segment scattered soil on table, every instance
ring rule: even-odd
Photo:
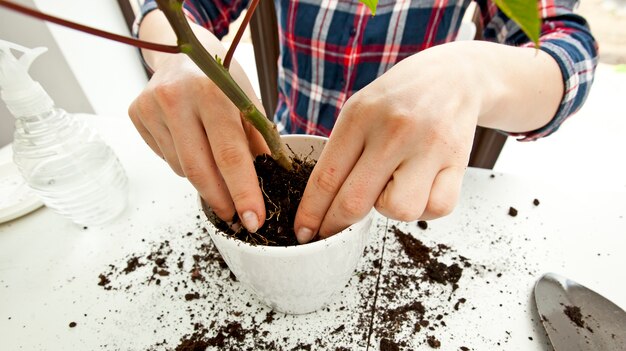
[[[510,207],[508,212],[509,216],[514,217],[516,217],[518,214],[518,210],[513,207]]]
[[[143,264],[139,263],[139,258],[137,257],[130,257],[132,258],[128,259],[126,268],[124,268],[123,272],[127,274],[132,272],[136,270],[139,267],[143,266]]]
[[[277,313],[272,310],[268,312],[267,312],[266,316],[263,322],[269,324],[273,322],[274,321],[274,317],[276,314]]]
[[[325,338],[318,337],[313,344],[298,342],[296,348],[286,348],[279,344],[281,340],[270,334],[266,325],[272,324],[278,318],[285,318],[282,314],[269,310],[266,306],[258,305],[257,310],[237,311],[229,311],[226,317],[208,317],[216,310],[231,303],[231,298],[220,293],[217,301],[208,300],[204,292],[223,290],[224,286],[236,284],[229,269],[207,234],[203,224],[198,221],[197,228],[190,236],[188,231],[178,235],[183,241],[182,246],[173,239],[150,244],[145,254],[132,253],[118,265],[110,264],[105,272],[98,275],[98,283],[104,290],[113,292],[117,291],[129,294],[131,299],[144,293],[149,286],[156,286],[157,292],[172,299],[172,307],[178,300],[190,305],[185,311],[186,318],[190,321],[192,330],[173,343],[165,339],[146,348],[148,350],[203,350],[207,349],[244,350],[306,350],[327,349],[339,351],[349,350],[349,348],[330,344]],[[184,331],[188,326],[181,324],[183,320],[168,318],[170,307],[165,307],[157,319],[162,327],[169,328],[180,324]],[[351,335],[345,336],[345,325],[336,326],[326,332],[349,345],[354,342]],[[222,278],[222,282],[211,280],[207,279],[209,275],[213,277],[218,276]],[[363,314],[371,315],[369,311],[363,308]],[[251,308],[252,304],[248,302],[245,308]],[[154,334],[158,333],[160,329],[155,329]],[[245,345],[254,345],[253,349]],[[296,341],[298,337],[290,337]]]
[[[198,347],[205,347],[201,350],[205,350],[209,346],[223,348],[227,345],[226,340],[228,339],[239,342],[244,341],[247,331],[243,329],[240,323],[236,322],[231,322],[226,325],[218,328],[215,337],[206,338],[208,331],[203,325],[197,324],[196,328],[201,330],[195,333],[189,338],[183,337],[181,340],[181,344],[175,349],[178,351],[180,347],[186,343],[197,348],[189,349],[183,348],[179,350],[199,350]]]
[[[533,201],[533,205],[537,206],[541,203],[540,202],[539,200],[535,198]]]
[[[380,339],[379,350],[382,351],[399,351],[400,349],[399,345],[392,341],[386,338],[382,338]]]
[[[393,226],[391,229],[400,243],[406,255],[414,262],[417,267],[424,268],[424,272],[421,278],[426,281],[442,284],[451,284],[455,291],[458,287],[458,282],[462,275],[463,270],[456,262],[450,265],[440,262],[436,259],[451,248],[443,244],[439,244],[434,248],[427,247],[418,239],[404,232]],[[467,264],[469,268],[469,262]]]
[[[466,300],[465,298],[461,298],[455,303],[454,308],[454,310],[458,311],[459,310],[459,306],[467,301]]]
[[[341,325],[330,333],[331,334],[336,334],[341,332],[345,330],[345,325],[343,324]]]
[[[230,236],[254,245],[281,246],[293,246],[298,245],[294,230],[295,215],[308,180],[315,164],[315,160],[307,159],[293,158],[293,169],[288,171],[281,167],[274,159],[267,155],[261,155],[256,157],[254,164],[265,203],[266,213],[266,219],[264,225],[255,233],[248,232],[241,224],[237,216],[232,220],[233,224],[229,226],[226,222],[221,220],[211,212],[207,213],[207,217],[215,224],[218,229]]]
[[[406,323],[412,323],[413,335],[409,337],[414,340],[421,332],[429,333],[423,336],[423,344],[433,348],[441,348],[441,342],[435,334],[439,329],[447,327],[445,320],[447,316],[461,309],[461,305],[467,302],[466,298],[460,297],[452,299],[465,270],[473,266],[466,257],[454,254],[454,250],[449,246],[442,244],[427,245],[412,235],[392,226],[389,230],[391,234],[395,236],[399,245],[400,254],[392,254],[399,257],[390,261],[389,269],[381,277],[383,283],[379,287],[379,294],[386,298],[386,306],[378,305],[378,325],[374,328],[374,332],[380,339],[380,350],[396,350],[408,348],[406,329]],[[411,291],[417,291],[423,299],[394,306],[393,301],[407,301],[398,296],[405,296]],[[428,296],[447,294],[449,304],[435,305],[427,305]]]
[[[199,293],[195,292],[193,293],[188,293],[184,296],[186,301],[191,301],[197,299],[201,298],[200,297]]]
[[[340,345],[328,344],[328,336],[336,335],[349,345],[366,345],[370,332],[372,290],[362,292],[364,307],[359,315],[356,329],[363,332],[348,333],[348,325],[340,324],[328,330],[325,337],[320,336],[312,343],[297,343],[296,347],[284,348],[280,340],[270,334],[265,326],[273,323],[278,318],[284,318],[282,314],[274,312],[262,306],[258,312],[230,311],[230,317],[208,318],[199,310],[192,308],[200,300],[204,310],[216,309],[215,303],[229,303],[231,297],[224,297],[219,301],[211,301],[201,292],[220,290],[219,286],[210,285],[208,276],[221,275],[224,284],[237,284],[228,278],[231,274],[221,256],[215,248],[202,225],[199,221],[196,230],[189,236],[187,231],[178,235],[184,242],[184,249],[180,249],[172,238],[152,244],[145,254],[133,253],[119,265],[110,264],[105,272],[99,274],[97,284],[107,291],[122,291],[133,296],[140,294],[149,285],[157,286],[160,292],[174,301],[182,301],[190,306],[186,311],[193,329],[169,346],[166,339],[153,345],[147,350],[192,350],[217,349],[245,350],[252,344],[255,350],[315,350],[319,349],[341,351],[351,349]],[[428,245],[395,227],[389,232],[396,238],[401,254],[396,262],[391,262],[391,267],[409,267],[419,270],[418,279],[413,275],[386,277],[381,279],[393,279],[380,289],[380,294],[402,295],[404,291],[418,287],[425,296],[434,293],[433,287],[438,286],[453,294],[465,269],[472,266],[467,258],[454,254],[454,249],[442,244]],[[402,350],[408,346],[406,339],[397,339],[397,334],[406,322],[411,321],[410,327],[414,334],[411,338],[422,336],[422,343],[433,347],[439,340],[435,333],[441,328],[445,328],[445,317],[460,309],[466,298],[456,297],[447,304],[439,306],[429,306],[419,299],[407,303],[378,307],[380,324],[371,332],[380,339],[380,350]],[[371,262],[371,271],[362,272],[356,280],[375,277],[382,268],[380,258]],[[179,321],[166,318],[169,312],[166,308],[157,319],[166,326]],[[443,261],[450,259],[455,262],[449,264]]]
[[[288,342],[271,334],[266,326],[286,317],[263,306],[244,310],[235,310],[218,306],[228,306],[234,297],[225,292],[235,284],[225,263],[208,236],[199,220],[195,230],[170,233],[168,239],[150,244],[145,254],[133,253],[119,263],[109,265],[107,270],[98,276],[98,285],[108,291],[122,291],[133,298],[142,296],[147,286],[172,300],[172,306],[176,303],[188,305],[184,312],[185,318],[169,316],[171,307],[164,307],[158,319],[164,329],[171,329],[173,325],[181,325],[180,339],[159,342],[149,346],[148,350],[193,350],[216,349],[239,350],[331,350],[340,351],[352,349],[329,342],[338,338],[347,345],[364,346],[379,341],[379,350],[400,350],[416,348],[416,339],[424,347],[438,347],[448,350],[471,350],[465,346],[454,345],[440,341],[440,336],[455,333],[446,326],[447,318],[458,311],[468,308],[476,308],[464,297],[458,295],[463,282],[481,275],[492,274],[494,280],[502,274],[478,264],[459,254],[452,247],[439,243],[427,243],[395,227],[391,227],[382,248],[368,247],[378,258],[384,250],[384,257],[393,257],[384,267],[380,258],[372,260],[370,268],[356,273],[355,283],[380,279],[375,288],[359,289],[361,296],[357,326],[336,323],[316,339],[308,339],[309,343],[303,343],[294,335]],[[371,325],[372,303],[376,305],[375,324]],[[496,237],[491,244],[500,244],[505,239]],[[408,301],[405,296],[417,296]],[[160,333],[158,326],[153,333]],[[220,297],[214,298],[217,290]],[[435,295],[443,298],[432,299]],[[247,308],[253,307],[249,302]]]
[[[99,277],[99,281],[98,285],[101,286],[105,287],[105,289],[107,289],[107,285],[111,282],[110,281],[107,276],[103,275],[105,274],[100,274]]]
[[[73,328],[77,326],[77,323],[75,322],[70,322],[69,325],[70,328]]]
[[[206,337],[206,329],[201,330],[203,331],[193,333],[192,335],[185,336],[181,339],[179,345],[175,349],[175,351],[204,351],[210,346],[207,338]]]

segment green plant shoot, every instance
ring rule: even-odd
[[[528,37],[528,38],[534,42],[536,47],[539,47],[539,41],[541,26],[541,20],[539,14],[538,4],[536,0],[495,0],[496,5],[500,8],[500,10],[519,25],[521,29]]]
[[[378,4],[378,0],[358,0],[362,3],[369,8],[369,9],[372,13],[373,17],[376,13],[376,9]]]

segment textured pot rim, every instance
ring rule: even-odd
[[[302,245],[292,246],[273,246],[253,245],[229,236],[217,229],[209,219],[204,211],[205,204],[198,193],[198,207],[204,224],[211,227],[209,234],[224,240],[229,245],[235,247],[239,250],[259,255],[276,256],[295,256],[309,254],[323,251],[326,247],[345,244],[348,241],[354,240],[353,236],[359,235],[359,229],[372,219],[374,212],[374,208],[363,218],[356,223],[336,234],[324,239]],[[280,137],[287,140],[311,139],[323,141],[328,139],[324,137],[311,135],[284,135]],[[369,232],[369,224],[367,228]]]

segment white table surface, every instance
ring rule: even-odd
[[[442,342],[441,350],[458,350],[462,345],[474,350],[551,350],[532,304],[532,286],[542,273],[550,271],[562,274],[603,294],[621,307],[626,307],[626,277],[620,268],[626,267],[626,192],[594,192],[589,185],[602,180],[592,179],[578,189],[559,189],[559,181],[546,174],[545,183],[530,182],[516,176],[475,169],[467,171],[460,203],[452,215],[430,222],[427,230],[419,229],[415,223],[400,224],[378,216],[374,225],[372,239],[353,279],[326,310],[303,316],[275,315],[273,322],[263,322],[269,310],[229,277],[229,271],[211,263],[204,273],[206,281],[181,285],[192,265],[188,259],[181,270],[172,269],[181,253],[193,254],[202,243],[211,245],[198,224],[195,192],[185,179],[177,177],[141,140],[129,121],[110,118],[90,118],[119,156],[127,171],[130,185],[130,203],[124,214],[109,226],[83,228],[60,217],[45,207],[17,220],[0,225],[0,350],[135,350],[176,348],[182,336],[193,332],[193,322],[202,322],[213,336],[228,323],[239,322],[245,328],[255,330],[233,349],[259,349],[273,341],[275,349],[327,349],[378,350],[383,332],[391,330],[382,321],[384,308],[400,306],[419,299],[427,308],[427,319],[442,313],[446,326],[415,332],[416,314],[409,312],[396,322],[393,340],[406,342],[406,349],[431,349],[425,342],[426,335],[434,335]],[[455,251],[440,260],[460,255],[468,258],[473,267],[465,270],[454,294],[449,286],[421,283],[402,288],[393,285],[397,275],[418,275],[421,270],[392,268],[391,262],[406,260],[394,235],[387,231],[394,224],[428,244],[445,243]],[[118,273],[132,255],[144,259],[160,243],[168,239],[172,250],[168,264],[173,275],[162,278],[161,284],[145,284],[152,274],[149,264],[127,275]],[[110,263],[119,269],[111,278],[114,289],[107,291],[97,285],[99,274],[111,271]],[[186,302],[184,293],[198,291],[204,298]],[[468,300],[456,311],[452,307],[461,296]],[[10,158],[10,148],[0,149],[0,159]],[[508,216],[509,205],[519,210],[518,217]],[[532,204],[534,197],[542,202],[538,207]],[[69,322],[77,322],[76,328],[69,328]],[[165,346],[154,346],[165,340]]]

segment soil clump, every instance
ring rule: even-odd
[[[261,155],[256,157],[254,164],[265,203],[266,213],[265,224],[254,233],[250,233],[241,223],[237,215],[233,219],[231,225],[221,220],[211,212],[206,215],[212,223],[220,230],[228,235],[253,245],[280,246],[292,246],[299,245],[294,230],[294,222],[296,213],[310,175],[316,162],[307,158],[293,158],[293,169],[289,171],[281,167],[274,159],[267,155]]]

